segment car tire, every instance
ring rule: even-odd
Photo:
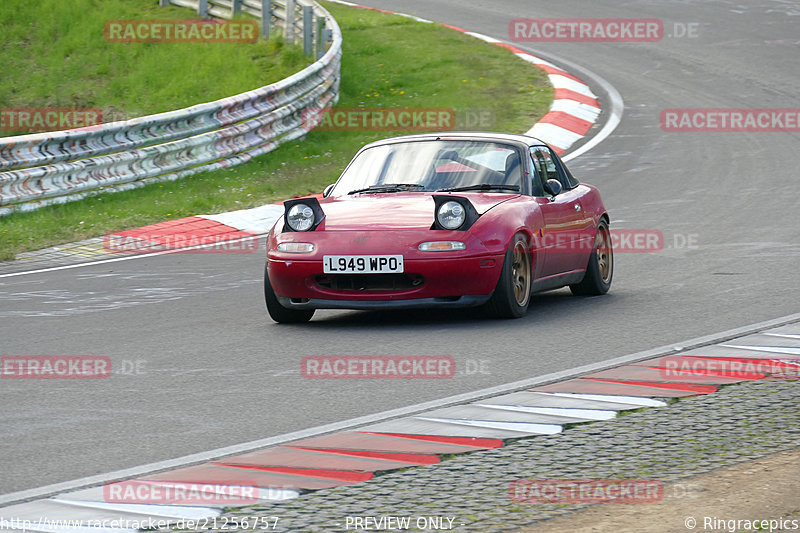
[[[265,266],[264,283],[264,290],[266,306],[270,316],[276,323],[304,323],[309,321],[314,314],[314,310],[299,310],[287,308],[280,304],[269,280],[268,270]]]
[[[601,295],[607,293],[611,285],[614,265],[612,241],[608,224],[605,220],[601,220],[597,229],[594,246],[590,255],[584,277],[581,282],[570,286],[570,290],[574,295],[585,296]]]
[[[516,234],[506,252],[500,278],[493,294],[487,304],[487,311],[493,316],[500,318],[520,318],[526,314],[531,299],[532,267],[530,248],[524,235]]]

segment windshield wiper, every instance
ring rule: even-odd
[[[402,183],[396,184],[382,184],[354,190],[349,192],[348,195],[367,192],[398,192],[410,190],[414,190],[424,188],[424,185],[420,184]]]
[[[475,190],[505,190],[518,192],[521,188],[517,185],[492,184],[486,183],[478,184],[456,187],[439,189],[435,192],[453,192]]]

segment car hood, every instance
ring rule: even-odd
[[[320,204],[325,214],[321,229],[334,231],[341,230],[377,231],[393,229],[429,229],[434,221],[434,201],[431,193],[408,192],[410,193],[399,193],[360,194],[343,197],[321,199]],[[466,193],[434,193],[438,196],[450,196],[467,198],[481,215],[499,204],[519,196],[518,193],[505,194],[464,192]]]

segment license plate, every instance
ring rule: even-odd
[[[366,274],[385,273],[402,273],[404,270],[403,255],[364,255],[330,256],[327,255],[323,257],[323,272],[327,274],[345,274],[362,273]]]

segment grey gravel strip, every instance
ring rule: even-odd
[[[294,500],[269,505],[231,510],[227,515],[232,521],[245,516],[278,516],[276,531],[346,531],[347,517],[411,517],[409,531],[423,531],[415,524],[418,517],[453,517],[452,531],[481,532],[509,531],[585,507],[590,504],[546,504],[513,502],[509,497],[509,483],[519,479],[557,480],[562,479],[643,479],[670,482],[800,446],[800,381],[762,380],[724,387],[716,393],[674,401],[667,406],[632,411],[613,420],[576,425],[557,435],[529,437],[510,443],[503,448],[452,457],[439,464],[381,475],[368,482],[311,493]],[[353,527],[351,520],[349,531],[365,531]]]
[[[196,250],[218,246],[218,242],[188,246],[143,253],[114,253],[105,251],[102,236],[86,240],[57,246],[41,250],[19,254],[15,260],[0,262],[0,278],[10,277],[110,263],[177,253],[186,253]],[[232,244],[260,238],[264,235],[252,235],[223,241]]]
[[[0,261],[0,274],[6,274],[44,268],[93,262],[105,259],[124,256],[124,254],[118,254],[108,253],[103,246],[103,237],[96,237],[81,241],[63,244],[39,250],[19,253],[15,260]]]

